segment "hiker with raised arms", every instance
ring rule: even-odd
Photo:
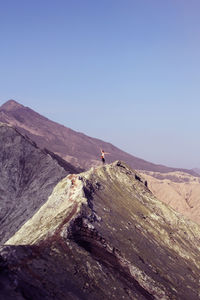
[[[105,164],[105,155],[109,154],[111,154],[104,151],[105,150],[100,149],[101,151],[101,159],[103,164]]]

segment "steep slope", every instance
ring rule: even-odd
[[[169,168],[161,165],[157,165],[135,157],[119,149],[111,144],[85,135],[85,134],[77,132],[49,120],[27,107],[25,107],[13,100],[10,100],[0,107],[0,121],[8,123],[16,127],[23,133],[27,134],[31,139],[35,141],[40,148],[46,148],[62,157],[64,159],[70,162],[77,167],[87,169],[92,166],[100,165],[100,149],[103,149],[111,154],[107,158],[108,163],[118,160],[124,161],[135,169],[147,170],[161,172],[168,172],[178,170],[178,169]],[[191,170],[184,170],[187,172],[195,175],[195,172]]]
[[[77,172],[76,169],[65,161],[59,160],[47,151],[42,151],[29,139],[21,134],[15,129],[5,124],[0,123],[0,168],[1,172],[0,181],[0,242],[2,243],[14,234],[24,222],[30,218],[48,198],[54,187],[63,177],[72,172]]]
[[[148,182],[148,186],[154,195],[159,199],[169,205],[176,210],[192,220],[200,224],[200,177],[195,177],[186,173],[180,172],[173,172],[164,174],[155,172],[141,171],[140,173]]]
[[[131,169],[125,164],[118,161],[110,165],[99,167],[78,175],[70,175],[58,183],[49,199],[40,209],[0,250],[0,278],[4,283],[1,292],[5,299],[29,299],[95,300],[110,299],[182,299],[199,299],[200,295],[199,283],[200,261],[200,228],[197,224],[186,220],[180,215],[155,198],[142,181],[137,173]]]

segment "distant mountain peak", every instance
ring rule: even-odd
[[[16,101],[12,99],[9,100],[0,107],[2,109],[8,111],[12,111],[12,110],[17,108],[21,108],[24,106],[22,105]]]
[[[111,154],[106,159],[106,163],[110,163],[117,160],[125,161],[129,165],[135,169],[166,173],[176,171],[183,171],[193,175],[198,176],[193,170],[187,170],[183,169],[171,168],[161,165],[157,165],[136,157],[121,150],[111,144],[98,139],[92,138],[79,132],[73,130],[50,120],[28,107],[22,105],[11,99],[0,107],[0,122],[9,124],[16,128],[23,134],[29,136],[41,149],[46,148],[58,155],[76,167],[83,169],[88,169],[92,166],[96,166],[101,164],[100,155],[99,156],[100,148]]]

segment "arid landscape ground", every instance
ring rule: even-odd
[[[144,171],[139,172],[148,182],[148,186],[152,192],[156,197],[176,210],[199,224],[200,224],[200,178],[189,174],[184,172],[176,171],[178,172],[162,173]]]

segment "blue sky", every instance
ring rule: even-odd
[[[200,0],[194,0],[92,0],[33,0],[9,0],[0,2],[0,105],[10,99],[14,99],[24,105],[28,106],[51,119],[73,129],[109,142],[138,157],[154,162],[176,167],[200,167],[200,124],[199,120],[200,104]]]

